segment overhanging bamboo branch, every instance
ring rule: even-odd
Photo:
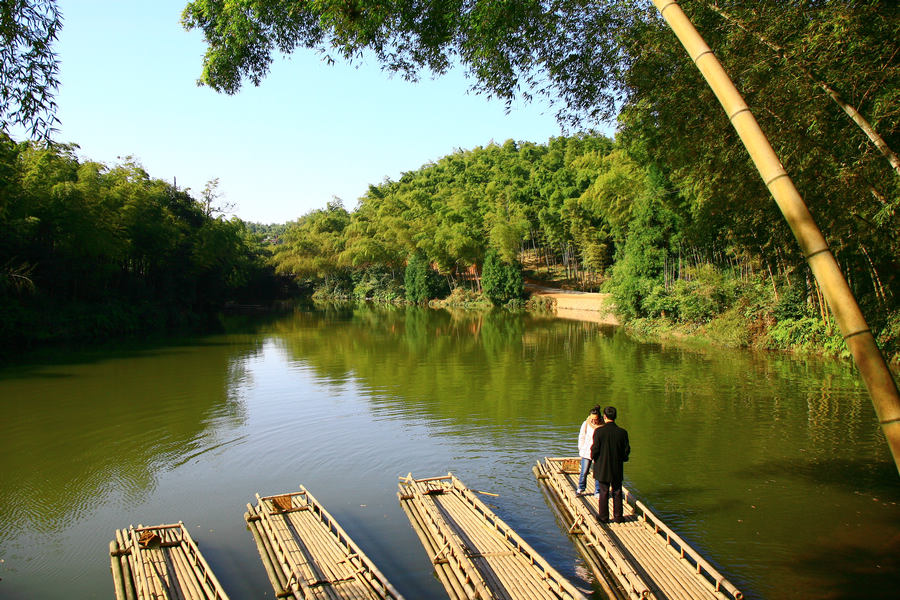
[[[896,465],[900,472],[900,392],[854,297],[834,257],[806,205],[744,100],[715,56],[675,0],[653,0],[654,4],[672,29],[719,100],[794,234],[812,272],[821,287],[866,385]]]
[[[806,66],[784,48],[763,35],[753,31],[739,19],[722,9],[714,2],[709,2],[705,4],[714,12],[724,19],[756,38],[763,44],[773,50],[778,57],[791,62],[811,81],[825,92],[865,134],[869,139],[884,156],[898,175],[900,175],[900,158],[888,145],[882,136],[876,131],[874,127],[855,107],[850,104],[830,85],[817,76]]]

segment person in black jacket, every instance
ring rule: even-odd
[[[609,523],[609,498],[611,494],[613,501],[613,521],[619,523],[623,521],[623,498],[622,494],[623,472],[623,463],[629,461],[630,447],[627,431],[617,426],[615,422],[617,415],[616,407],[608,406],[603,409],[604,426],[597,428],[594,432],[591,454],[593,462],[593,472],[595,480],[599,483],[600,495],[599,493],[598,522]]]

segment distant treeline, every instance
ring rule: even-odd
[[[289,224],[272,250],[276,271],[317,286],[322,296],[390,299],[403,297],[403,278],[410,255],[420,255],[447,283],[445,289],[479,288],[480,278],[472,278],[495,254],[504,265],[525,267],[526,274],[583,289],[610,290],[622,316],[641,327],[648,318],[703,330],[704,335],[732,344],[794,349],[798,346],[841,353],[845,350],[820,291],[778,210],[756,180],[743,180],[744,192],[728,186],[718,195],[703,185],[689,186],[684,174],[666,170],[633,139],[618,143],[596,133],[550,139],[546,144],[510,141],[456,152],[395,180],[371,186],[352,212],[336,201]],[[834,242],[833,249],[870,320],[893,355],[900,324],[897,317],[898,247],[894,215],[867,196],[830,208],[827,203],[813,204],[823,228]],[[740,180],[736,173],[728,174],[734,185]],[[702,173],[702,161],[694,170]]]
[[[252,226],[215,216],[213,190],[199,201],[128,162],[112,168],[75,159],[72,147],[19,144],[0,137],[0,332],[3,340],[66,337],[193,320],[253,291],[268,293],[278,286],[274,273],[323,296],[419,301],[453,292],[461,304],[486,296],[495,304],[520,303],[522,274],[575,287],[610,290],[622,317],[635,329],[674,327],[736,345],[846,351],[824,299],[788,228],[719,102],[660,14],[643,3],[435,3],[425,15],[410,3],[392,3],[361,18],[342,3],[298,3],[289,11],[221,10],[220,3],[189,2],[184,25],[202,30],[209,46],[201,79],[216,89],[235,93],[245,77],[257,81],[266,74],[271,52],[306,48],[349,58],[370,52],[383,67],[414,78],[426,71],[441,73],[457,62],[473,79],[472,89],[506,101],[544,94],[569,126],[617,121],[616,141],[589,132],[542,143],[509,141],[456,152],[394,180],[371,186],[351,211],[337,200],[286,225]],[[684,3],[684,10],[734,80],[822,230],[869,322],[889,355],[898,355],[900,332],[900,56],[896,44],[900,4],[878,0],[851,2],[754,0]],[[33,125],[53,125],[37,116],[52,97],[24,64],[56,68],[48,53],[58,20],[54,12],[32,52],[11,55],[12,81],[24,73]]]
[[[97,338],[167,328],[205,326],[226,301],[245,302],[272,301],[278,284],[261,243],[239,220],[216,216],[210,203],[196,200],[187,192],[149,175],[131,160],[114,167],[77,159],[74,146],[19,143],[0,133],[0,316],[0,341],[6,352],[43,341]]]
[[[470,304],[482,294],[495,304],[522,305],[521,274],[571,287],[611,291],[620,314],[636,329],[658,329],[660,323],[689,328],[719,342],[775,348],[807,347],[839,354],[845,350],[819,289],[776,207],[753,182],[746,181],[746,202],[733,205],[727,200],[740,195],[731,187],[714,196],[686,184],[685,173],[666,169],[627,135],[616,141],[592,132],[536,143],[511,141],[456,152],[394,180],[371,186],[351,212],[338,199],[288,224],[262,225],[216,216],[209,189],[200,200],[168,183],[151,177],[133,161],[113,167],[77,159],[72,146],[1,142],[0,299],[3,339],[16,345],[42,340],[94,337],[201,323],[230,302],[270,301],[286,283],[324,297],[420,302],[456,291],[462,303]],[[889,356],[896,354],[900,330],[896,230],[886,226],[897,218],[866,198],[831,212],[817,206],[823,229],[840,231],[834,251]]]

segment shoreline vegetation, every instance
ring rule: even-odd
[[[317,301],[363,300],[451,308],[528,310],[623,326],[638,337],[682,340],[709,345],[815,354],[846,359],[850,356],[820,290],[781,219],[761,230],[759,221],[772,218],[770,205],[731,220],[698,209],[690,195],[654,164],[635,159],[629,145],[592,132],[551,139],[545,144],[512,141],[459,151],[369,189],[351,212],[338,199],[287,224],[262,225],[229,218],[218,205],[214,179],[198,197],[149,175],[133,159],[112,167],[77,158],[74,145],[19,143],[0,136],[0,171],[4,202],[0,209],[0,340],[5,355],[58,342],[87,342],[164,332],[221,330],[223,310],[256,310],[305,297]],[[876,227],[865,246],[845,245],[838,256],[887,359],[895,368],[900,362],[899,272],[892,270],[897,238]]]
[[[52,142],[57,61],[51,46],[61,21],[54,1],[37,21],[27,1],[12,12],[6,32],[34,51],[10,54],[4,68],[27,101],[0,114],[0,355],[46,343],[214,326],[223,306],[263,305],[300,296],[529,309],[554,302],[546,294],[527,297],[525,279],[579,292],[610,294],[618,321],[635,333],[702,340],[730,346],[847,356],[832,313],[793,235],[726,115],[658,11],[630,6],[512,4],[492,12],[493,3],[442,5],[427,14],[405,19],[402,7],[361,16],[326,3],[306,3],[291,12],[220,10],[219,3],[189,2],[181,19],[185,28],[202,30],[208,45],[200,81],[216,90],[235,94],[248,79],[258,83],[266,76],[272,51],[316,50],[348,59],[368,51],[385,68],[411,78],[461,67],[472,79],[472,90],[510,102],[545,96],[568,134],[541,142],[510,139],[452,153],[369,187],[349,211],[339,197],[287,224],[254,224],[232,217],[214,178],[198,194],[152,177],[130,156],[113,167],[79,157],[77,144]],[[885,3],[755,2],[731,4],[727,13],[704,2],[682,7],[738,88],[807,205],[888,362],[900,365],[900,141],[900,63],[894,42],[900,10]],[[6,133],[12,123],[30,128],[32,141],[17,142]],[[616,126],[614,139],[589,129],[599,123]]]

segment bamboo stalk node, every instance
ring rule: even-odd
[[[807,256],[807,262],[842,332],[868,328],[847,280],[833,256],[824,256],[811,261],[812,248],[827,247],[824,236],[812,217],[806,204],[750,110],[742,111],[740,119],[733,118],[731,122],[794,235],[801,249]],[[689,55],[704,53],[703,65],[695,63],[727,114],[735,113],[734,108],[747,106],[745,101],[721,65],[691,22],[674,0],[652,0]],[[848,340],[847,344],[869,392],[879,422],[891,418],[900,408],[900,390],[873,337],[870,341]],[[866,133],[900,173],[900,160],[855,109],[840,100],[841,106]],[[900,433],[883,429],[896,467],[900,470]],[[837,93],[824,82],[819,83],[838,102]]]

